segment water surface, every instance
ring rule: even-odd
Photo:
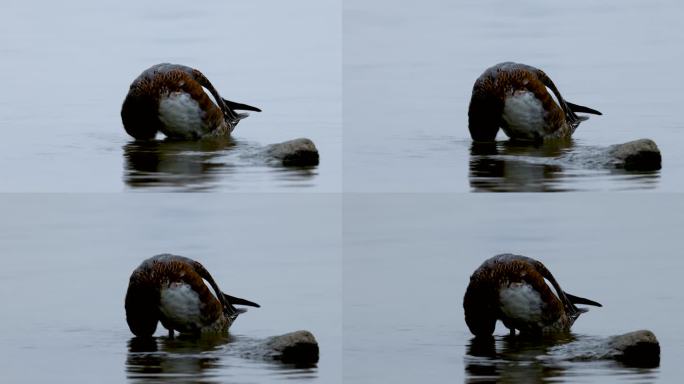
[[[4,137],[0,146],[0,171],[4,176],[0,190],[9,191],[81,192],[86,191],[179,191],[198,190],[221,191],[339,191],[341,186],[341,4],[339,0],[281,2],[277,1],[237,3],[211,0],[195,7],[183,1],[124,2],[118,1],[91,2],[80,0],[58,2],[10,0],[4,3],[0,18],[0,72],[4,90],[0,96],[0,124]],[[134,141],[124,132],[119,112],[130,83],[145,69],[160,62],[180,63],[200,69],[225,98],[258,106],[264,112],[253,113],[236,127],[234,138],[239,145],[231,148],[169,148],[160,142],[157,152],[168,161],[174,162],[173,167],[141,168],[128,160],[136,154]],[[258,147],[300,137],[308,137],[314,141],[321,155],[321,165],[305,172],[242,159],[243,147]]]
[[[653,198],[646,195],[585,194],[557,195],[524,194],[504,196],[494,199],[490,196],[434,194],[347,194],[344,201],[344,278],[343,285],[344,379],[348,383],[483,382],[497,380],[504,382],[595,382],[676,382],[683,374],[684,338],[681,333],[683,292],[680,288],[680,275],[684,262],[680,256],[683,200],[678,196],[666,194]],[[487,345],[476,345],[464,321],[462,301],[471,274],[485,259],[507,251],[540,259],[551,271],[565,291],[601,302],[603,308],[591,308],[576,321],[569,339],[552,342],[531,342],[507,337],[508,331],[499,322],[494,343]],[[574,362],[545,358],[550,347],[559,343],[611,336],[640,329],[651,329],[656,335],[662,347],[660,367],[647,369],[633,368],[612,361]]]
[[[1,195],[0,250],[4,261],[0,276],[0,299],[3,305],[0,333],[0,381],[4,383],[65,382],[83,383],[102,382],[249,382],[272,383],[290,380],[315,383],[334,383],[341,381],[341,227],[340,198],[335,196],[263,195],[258,198],[241,194],[179,195],[149,194],[87,195]],[[262,308],[251,308],[232,324],[229,336],[196,340],[179,339],[169,340],[163,327],[158,326],[154,343],[142,343],[133,337],[125,322],[124,299],[130,274],[145,258],[167,251],[200,260],[225,292],[259,302]],[[244,358],[243,346],[264,338],[302,329],[311,330],[320,344],[320,360],[316,367],[301,369],[273,362]]]
[[[344,1],[344,189],[352,192],[515,191],[608,191],[625,190],[680,191],[684,190],[684,156],[679,148],[684,139],[684,127],[679,112],[682,101],[682,78],[672,75],[673,67],[684,61],[684,31],[680,26],[680,15],[684,10],[682,2],[667,0],[645,3],[640,1],[572,2],[445,1],[435,0],[397,6],[389,0],[371,1]],[[545,70],[567,100],[601,110],[604,116],[593,116],[578,127],[572,151],[581,153],[591,146],[605,146],[649,137],[658,144],[663,155],[663,171],[634,175],[618,171],[567,166],[550,169],[543,164],[515,159],[494,159],[498,168],[484,174],[475,164],[482,158],[471,153],[467,121],[467,110],[473,83],[486,68],[503,61],[523,62]],[[507,140],[501,132],[497,139]]]

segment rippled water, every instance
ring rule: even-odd
[[[682,103],[682,78],[672,75],[675,66],[684,61],[684,30],[679,27],[683,6],[681,2],[670,0],[652,2],[628,1],[593,2],[586,0],[561,3],[538,1],[456,1],[432,0],[397,6],[389,0],[369,1],[350,0],[344,2],[344,187],[346,191],[413,192],[453,191],[646,190],[682,191],[684,176],[684,156],[679,147],[684,139],[684,126],[678,112]],[[572,151],[582,154],[590,146],[605,146],[649,137],[659,145],[663,156],[662,171],[635,175],[611,170],[548,166],[519,159],[492,160],[494,169],[483,171],[478,165],[482,157],[472,154],[467,126],[467,110],[474,81],[487,68],[502,61],[518,61],[544,69],[567,100],[601,110],[604,116],[593,116],[578,127]],[[507,139],[501,132],[497,139]]]
[[[597,161],[597,157],[602,159],[606,158],[604,147],[583,144],[582,140],[571,140],[570,142],[559,144],[548,143],[542,146],[533,146],[506,141],[500,141],[496,143],[477,143],[463,141],[455,144],[459,146],[469,146],[469,183],[472,191],[493,192],[565,192],[577,190],[651,190],[658,187],[660,180],[660,171],[628,171],[621,169],[606,167],[602,161]]]
[[[256,198],[243,194],[179,195],[148,194],[88,195],[0,195],[0,252],[3,256],[3,266],[0,272],[0,300],[3,304],[0,332],[0,382],[7,383],[68,381],[73,382],[159,383],[166,382],[251,382],[268,383],[285,381],[334,383],[341,381],[341,235],[340,198],[335,196],[265,195]],[[130,274],[145,258],[165,251],[200,260],[224,291],[259,302],[261,306],[241,315],[230,328],[230,337],[198,340],[167,339],[164,328],[158,326],[154,344],[136,342],[125,321],[124,298]],[[244,358],[244,346],[252,341],[301,329],[310,330],[320,344],[320,360],[316,367],[301,369],[269,361]]]
[[[123,147],[125,162],[124,181],[129,188],[136,191],[153,189],[159,191],[190,191],[241,190],[251,183],[253,191],[270,191],[272,187],[290,190],[300,187],[315,187],[317,183],[316,178],[320,175],[318,166],[300,167],[283,167],[276,160],[266,158],[260,145],[232,138],[208,139],[195,142],[166,140],[147,142],[132,141]],[[266,174],[269,179],[268,185],[259,186]]]
[[[353,383],[482,382],[497,380],[501,382],[676,382],[683,374],[684,338],[680,332],[684,317],[681,306],[684,298],[679,281],[684,262],[680,256],[683,200],[678,195],[623,195],[607,194],[583,195],[521,194],[501,196],[399,194],[389,195],[347,194],[344,199],[344,381]],[[541,342],[510,338],[506,329],[499,323],[494,344],[476,344],[464,321],[462,301],[471,273],[487,258],[507,251],[540,259],[549,268],[565,291],[601,302],[602,308],[591,308],[576,321],[569,339]],[[660,367],[654,368],[633,368],[611,361],[567,361],[548,357],[549,348],[560,343],[615,335],[640,329],[651,329],[656,335],[662,347]]]
[[[0,126],[4,134],[0,147],[0,171],[3,175],[2,191],[97,191],[116,192],[124,190],[179,191],[195,190],[216,191],[339,191],[341,187],[341,8],[340,0],[280,2],[276,1],[242,3],[213,1],[191,6],[184,1],[142,2],[102,1],[95,4],[81,0],[60,2],[11,0],[5,2],[0,13],[0,68],[3,90],[0,94]],[[180,63],[200,69],[225,98],[258,106],[264,112],[253,113],[236,127],[234,138],[239,145],[231,148],[180,148],[159,142],[155,151],[162,160],[159,166],[129,160],[139,154],[137,147],[123,129],[119,112],[130,83],[145,69],[160,62]],[[287,169],[241,158],[242,146],[257,147],[305,136],[313,140],[320,152],[321,164],[311,170]]]

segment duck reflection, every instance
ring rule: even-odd
[[[466,375],[466,383],[498,382],[503,383],[518,383],[523,382],[528,383],[545,382],[552,378],[563,376],[565,369],[555,362],[538,359],[546,354],[551,347],[571,342],[576,339],[570,334],[559,335],[530,338],[522,336],[485,337],[473,338],[467,347],[465,367]]]
[[[476,191],[509,192],[534,192],[561,191],[553,182],[559,177],[563,169],[555,159],[568,152],[575,146],[572,138],[544,143],[539,145],[532,145],[513,141],[482,143],[473,142],[470,148],[469,178],[471,187]]]
[[[291,166],[284,167],[279,159],[270,159],[264,155],[264,147],[248,142],[238,141],[231,137],[217,137],[191,141],[166,140],[133,141],[123,146],[124,162],[124,181],[130,188],[168,188],[199,191],[215,188],[228,176],[235,174],[238,170],[244,174],[254,174],[255,167],[262,167],[257,172],[265,171],[273,175],[275,180],[288,185],[307,186],[315,184],[307,184],[319,174],[316,166],[297,167]]]
[[[225,334],[206,336],[199,338],[180,336],[171,339],[164,337],[134,337],[128,341],[128,353],[126,361],[126,370],[128,379],[134,382],[149,382],[172,381],[181,382],[186,381],[197,382],[203,376],[207,376],[206,370],[219,366],[219,354],[211,353],[220,349],[232,340],[230,334]]]
[[[131,187],[170,186],[177,186],[200,187],[205,186],[216,178],[219,173],[230,172],[231,165],[217,159],[225,155],[238,144],[232,137],[221,137],[219,138],[209,138],[197,141],[152,140],[148,141],[134,141],[124,145],[123,149],[125,164],[124,181]]]

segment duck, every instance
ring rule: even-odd
[[[131,274],[125,300],[126,321],[131,332],[138,337],[151,337],[155,332],[159,321],[168,330],[170,339],[174,337],[174,331],[191,335],[214,334],[227,331],[239,314],[245,312],[245,309],[238,309],[234,305],[260,307],[258,303],[228,295],[221,290],[211,275],[201,263],[186,257],[170,254],[160,254],[144,260]],[[213,295],[206,284],[205,279],[213,290]]]
[[[194,140],[210,137],[228,136],[234,130],[239,121],[248,116],[247,112],[238,114],[237,110],[261,112],[259,108],[227,100],[222,97],[204,74],[198,70],[184,65],[164,63],[153,66],[142,72],[132,83],[122,105],[121,116],[125,131],[136,140],[152,140],[160,132],[171,139]]]
[[[511,140],[526,142],[543,142],[547,140],[570,138],[582,120],[587,120],[589,116],[580,116],[576,113],[603,115],[598,110],[571,103],[564,99],[550,78],[544,71],[529,65],[511,62],[503,62],[488,68],[476,81],[473,87],[468,113],[468,124],[471,137],[475,142],[494,142],[500,127]]]
[[[511,254],[500,254],[486,260],[472,275],[463,300],[465,321],[471,333],[477,337],[492,337],[496,323],[499,319],[509,331],[511,335],[515,335],[516,329],[521,334],[533,335],[567,333],[581,313],[587,312],[587,308],[578,308],[576,304],[588,305],[601,307],[602,305],[595,301],[569,294],[563,290],[549,270],[539,261],[526,256]]]

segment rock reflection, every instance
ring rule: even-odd
[[[134,141],[127,144],[123,147],[125,166],[124,179],[127,185],[134,187],[167,186],[194,186],[198,188],[205,186],[215,179],[218,174],[230,172],[232,167],[224,161],[217,161],[218,158],[225,155],[239,144],[230,137],[222,137],[191,141],[156,140],[148,141]]]
[[[203,377],[207,378],[211,376],[207,371],[219,366],[219,354],[212,353],[231,341],[231,337],[226,334],[208,337],[196,338],[188,338],[181,336],[173,339],[163,338],[145,338],[133,337],[128,344],[128,353],[126,361],[127,378],[133,382],[166,382],[170,381],[181,382],[201,382]]]
[[[540,338],[526,338],[519,336],[506,336],[499,338],[472,338],[468,346],[465,359],[466,383],[501,382],[499,383],[544,382],[551,378],[556,378],[564,375],[565,368],[555,361],[539,359],[539,357],[546,355],[551,347],[568,343],[574,340],[573,335],[553,336],[547,336]]]

